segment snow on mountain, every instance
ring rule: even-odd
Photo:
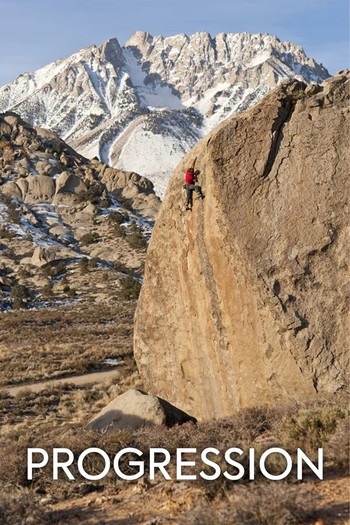
[[[184,33],[170,37],[154,36],[144,32],[136,32],[122,47],[115,37],[98,46],[87,47],[65,59],[59,60],[32,73],[25,73],[0,89],[0,112],[12,110],[33,125],[52,129],[80,153],[91,158],[97,155],[103,162],[122,169],[135,171],[151,179],[160,195],[164,193],[169,176],[183,155],[204,135],[222,120],[255,104],[284,79],[294,77],[308,82],[321,82],[330,75],[325,68],[306,56],[301,47],[269,35],[242,33],[232,34],[220,33],[214,38],[204,31],[187,37]]]

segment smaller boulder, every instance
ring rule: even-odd
[[[56,254],[54,249],[52,248],[43,248],[39,246],[37,246],[34,250],[31,260],[31,264],[38,267],[44,266],[46,264],[55,260]]]
[[[144,426],[163,425],[169,427],[191,421],[196,424],[196,419],[172,405],[166,401],[156,396],[149,395],[139,390],[131,389],[116,398],[112,401],[98,414],[87,424],[86,429],[104,432],[119,429],[136,429]]]

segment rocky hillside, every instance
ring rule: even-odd
[[[309,86],[297,80],[286,81],[255,107],[226,121],[203,140],[185,157],[172,178],[148,250],[144,282],[136,314],[134,350],[143,381],[148,389],[199,418],[226,416],[239,407],[309,398],[317,394],[332,393],[345,387],[349,360],[347,345],[348,280],[346,239],[348,180],[349,95],[350,73],[343,71],[321,84]],[[184,211],[183,171],[196,159],[206,200],[195,201],[192,213]]]
[[[65,59],[52,63],[32,73],[25,73],[0,89],[0,111],[14,111],[31,124],[55,131],[80,153],[90,158],[97,156],[106,164],[126,170],[134,170],[152,180],[159,194],[163,194],[170,174],[186,152],[224,118],[252,106],[284,79],[296,77],[307,82],[320,82],[329,76],[327,70],[306,56],[302,48],[269,35],[241,33],[237,34],[220,34],[213,38],[206,31],[189,36],[181,34],[166,38],[138,31],[123,47],[114,37],[97,47],[90,46]]]
[[[142,265],[147,241],[161,201],[154,192],[152,183],[135,173],[125,172],[108,167],[97,160],[90,161],[78,154],[54,133],[45,129],[33,128],[14,113],[0,114],[0,239],[1,243],[0,264],[0,311],[15,306],[37,306],[85,297],[98,300],[101,296],[117,294],[119,280],[139,270]]]

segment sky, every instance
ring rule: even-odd
[[[157,35],[169,36],[184,32],[189,35],[199,31],[207,31],[213,36],[221,32],[232,33],[240,32],[265,33],[277,36],[280,40],[302,45],[307,55],[322,63],[332,74],[341,69],[349,68],[349,10],[350,0],[0,0],[0,19],[1,23],[0,40],[0,86],[12,80],[21,73],[33,71],[51,62],[70,55],[82,48],[94,44],[98,45],[109,38],[116,37],[122,45],[138,30]]]

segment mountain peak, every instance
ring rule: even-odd
[[[224,119],[253,105],[285,79],[294,78],[308,82],[321,82],[329,76],[327,70],[306,56],[301,47],[267,34],[223,33],[213,36],[206,31],[200,31],[189,36],[184,33],[171,36],[154,36],[144,31],[137,31],[122,47],[116,38],[110,38],[98,46],[91,46],[27,75],[20,77],[0,90],[0,111],[14,110],[33,125],[52,129],[88,158],[97,156],[104,162],[128,171],[136,171],[154,181],[158,193],[163,193],[169,176],[184,154],[204,135]]]
[[[150,43],[153,39],[154,38],[150,33],[143,31],[136,31],[125,44],[124,47],[143,45],[146,43]]]

